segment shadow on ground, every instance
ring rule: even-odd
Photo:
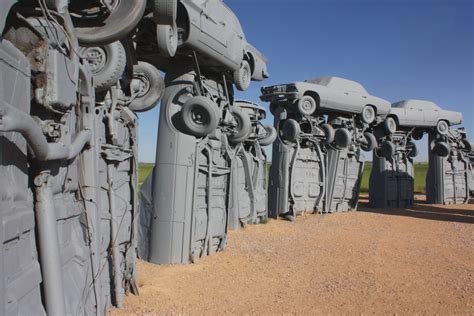
[[[358,210],[362,212],[387,215],[412,217],[416,218],[439,221],[444,221],[453,222],[474,224],[474,201],[472,198],[468,205],[433,205],[427,204],[425,200],[417,200],[412,208],[404,209],[386,209],[370,208],[367,200],[360,201]]]

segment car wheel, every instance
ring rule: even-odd
[[[442,120],[437,123],[436,130],[440,135],[447,135],[449,131],[449,124],[445,121]]]
[[[251,132],[251,124],[250,117],[238,107],[233,107],[232,111],[232,115],[234,118],[237,124],[237,133],[233,135],[229,135],[228,139],[231,144],[237,144],[242,142],[246,140],[249,136]]]
[[[94,47],[89,47],[81,49],[81,54],[88,63],[93,75],[96,91],[102,92],[107,90],[117,83],[120,79],[124,72],[126,67],[126,53],[122,44],[118,41],[107,45]]]
[[[419,153],[418,147],[414,142],[410,141],[408,141],[406,146],[408,151],[408,157],[413,158],[417,157]]]
[[[327,124],[321,124],[320,128],[323,130],[325,137],[325,142],[326,144],[330,144],[334,141],[335,135],[335,130],[331,125]]]
[[[183,125],[187,133],[192,136],[199,137],[204,137],[214,132],[218,125],[218,115],[214,104],[208,99],[202,96],[197,96],[191,98],[184,103],[182,107],[181,116]]]
[[[446,157],[450,155],[451,149],[448,143],[441,141],[437,142],[436,142],[433,148],[433,152],[438,155],[442,157]]]
[[[397,124],[396,120],[392,117],[387,117],[384,123],[384,126],[385,130],[388,134],[392,134],[396,132],[397,130]]]
[[[303,115],[306,116],[312,115],[316,110],[317,109],[317,105],[316,101],[313,97],[309,96],[304,96],[298,101],[297,106],[298,112]]]
[[[275,116],[276,114],[276,112],[279,107],[277,104],[273,103],[271,103],[269,107],[271,114]]]
[[[386,141],[384,142],[383,142],[380,148],[380,152],[381,156],[382,156],[389,160],[392,159],[395,153],[395,145],[390,141]]]
[[[173,25],[176,21],[177,16],[178,0],[153,0],[153,16],[155,23],[163,25]]]
[[[424,135],[424,132],[422,131],[416,131],[412,133],[412,137],[413,139],[418,141],[422,139]]]
[[[165,57],[168,58],[174,57],[176,53],[178,45],[178,38],[177,27],[175,23],[171,25],[156,25],[157,40],[158,52]]]
[[[367,152],[370,152],[374,150],[377,146],[377,141],[375,136],[371,133],[366,132],[364,135],[365,141],[366,143],[361,145],[361,149]]]
[[[140,61],[133,69],[133,78],[131,84],[131,88],[132,92],[136,97],[129,106],[132,111],[139,112],[147,111],[155,107],[160,101],[163,96],[165,89],[165,84],[159,70],[152,65],[148,63]]]
[[[295,142],[298,138],[300,134],[301,130],[299,125],[297,121],[293,119],[288,119],[283,122],[283,124],[281,128],[281,134],[283,139],[289,142]]]
[[[462,143],[463,150],[468,153],[470,153],[472,150],[472,146],[471,142],[466,139],[464,139],[460,142]]]
[[[375,109],[371,106],[368,105],[363,108],[363,109],[360,116],[362,121],[363,122],[367,124],[371,124],[375,121],[376,115]]]
[[[82,2],[78,1],[72,2],[71,10],[71,14],[79,43],[83,46],[100,46],[110,44],[125,37],[132,31],[143,17],[147,4],[147,0],[128,0],[126,1],[112,0],[110,4],[112,11],[106,16],[99,7],[94,14],[88,14],[91,10],[86,4],[85,8],[81,6]],[[73,9],[76,3],[77,10]]]
[[[251,69],[249,62],[247,60],[243,60],[239,69],[234,72],[234,83],[236,87],[239,91],[245,91],[249,88],[251,81],[252,76]]]
[[[352,136],[349,130],[345,128],[340,128],[336,130],[335,134],[334,141],[337,147],[343,149],[348,148],[352,143]]]
[[[277,133],[274,127],[270,125],[268,125],[264,127],[266,134],[264,137],[259,139],[258,141],[261,146],[268,146],[274,143],[277,137]]]

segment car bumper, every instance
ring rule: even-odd
[[[294,92],[296,93],[283,93],[269,94],[263,95],[259,98],[263,101],[266,102],[281,102],[292,101],[296,99],[297,99],[298,93]]]

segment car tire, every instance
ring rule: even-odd
[[[396,118],[391,117],[387,117],[384,123],[384,127],[386,132],[390,135],[395,133],[397,130],[397,123],[395,119]]]
[[[374,108],[372,106],[368,105],[364,107],[360,115],[361,121],[367,124],[371,124],[375,121],[376,117],[376,113]]]
[[[269,109],[272,115],[275,116],[279,107],[277,104],[273,103],[271,103],[269,107]]]
[[[88,63],[93,75],[94,82],[96,91],[101,92],[108,90],[118,82],[122,76],[125,70],[127,62],[126,53],[122,43],[117,41],[107,45],[102,46],[82,48],[80,53]]]
[[[361,149],[367,152],[370,152],[374,150],[377,146],[377,140],[375,136],[371,133],[366,132],[365,131],[364,136],[366,143],[361,145]]]
[[[449,130],[449,125],[446,121],[442,120],[438,122],[436,126],[436,130],[439,135],[443,135],[443,136],[448,134]]]
[[[178,37],[177,26],[175,23],[171,25],[156,25],[157,42],[158,50],[159,54],[166,58],[170,58],[175,56],[177,51],[178,45]]]
[[[326,144],[330,144],[334,141],[335,135],[335,129],[331,126],[333,125],[325,124],[321,124],[320,127],[324,133],[325,137],[325,140],[324,140]]]
[[[131,88],[133,92],[138,93],[137,97],[130,103],[129,108],[135,112],[144,112],[152,109],[160,102],[164,94],[165,88],[165,84],[159,70],[149,63],[139,61],[138,65],[134,66],[133,73],[133,78],[131,84]]]
[[[282,138],[286,141],[291,142],[295,142],[298,138],[301,131],[300,127],[297,121],[293,119],[288,119],[283,122],[283,124],[281,128],[281,132]]]
[[[176,21],[177,16],[178,0],[153,0],[153,18],[156,24],[165,25],[173,25]]]
[[[246,91],[250,86],[252,75],[251,68],[249,63],[247,60],[243,60],[239,69],[234,72],[234,83],[236,87],[239,91]]]
[[[448,143],[443,141],[439,141],[435,143],[433,148],[433,152],[441,157],[446,157],[450,155],[451,149]]]
[[[251,132],[251,124],[250,117],[243,111],[239,108],[234,106],[231,113],[237,123],[237,133],[233,135],[229,135],[228,139],[231,144],[237,144],[243,142],[248,139]]]
[[[385,141],[381,144],[380,148],[380,152],[381,156],[382,156],[388,160],[390,160],[393,158],[396,149],[394,144],[390,141]]]
[[[415,158],[417,157],[419,153],[418,147],[415,142],[409,141],[406,146],[408,150],[408,157],[411,158]]]
[[[182,122],[187,134],[200,138],[201,137],[205,137],[215,131],[218,125],[218,116],[215,107],[217,106],[213,104],[212,101],[202,96],[195,96],[186,101],[182,106],[181,117]]]
[[[128,0],[124,1],[119,1],[115,9],[111,12],[109,16],[99,23],[85,23],[88,21],[81,19],[75,19],[78,21],[74,23],[77,38],[81,46],[101,46],[110,44],[125,37],[127,35],[135,28],[144,15],[147,4],[147,0]],[[90,26],[92,25],[101,25],[99,26]]]
[[[424,132],[422,131],[414,131],[412,134],[412,138],[417,141],[421,140],[423,138],[424,134]]]
[[[275,141],[277,137],[277,133],[274,127],[270,125],[266,125],[268,126],[264,126],[264,130],[266,131],[266,135],[262,138],[261,137],[258,141],[261,146],[267,146],[272,145]]]
[[[345,128],[340,128],[336,130],[334,140],[335,143],[338,148],[343,149],[348,148],[352,143],[352,136],[349,130]]]
[[[462,142],[462,148],[463,146],[462,150],[468,153],[472,152],[472,146],[471,142],[466,139],[462,139],[461,144]]]
[[[317,108],[317,104],[316,100],[312,97],[308,95],[307,96],[303,96],[298,102],[297,104],[297,108],[299,113],[305,116],[309,116],[313,114],[316,110]]]

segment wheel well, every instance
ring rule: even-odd
[[[387,118],[393,118],[397,125],[399,125],[399,121],[397,116],[392,114],[389,114],[388,116],[387,114]]]
[[[373,108],[375,115],[377,115],[377,110],[376,106],[371,104],[367,104],[366,106],[369,106]]]
[[[250,52],[246,52],[244,56],[244,60],[245,60],[249,62],[252,73],[253,74],[255,70],[255,60],[253,56]]]
[[[318,109],[320,105],[320,98],[319,94],[313,91],[306,91],[304,94],[304,96],[309,96],[313,97],[316,101],[317,107]]]
[[[185,6],[180,2],[178,2],[178,8],[176,21],[178,28],[182,28],[185,32],[185,37],[182,39],[184,43],[187,39],[188,39],[190,31],[190,26],[189,15]]]
[[[444,119],[440,119],[439,121],[438,119],[437,125],[441,122],[445,122],[450,128],[451,125],[449,121]]]

